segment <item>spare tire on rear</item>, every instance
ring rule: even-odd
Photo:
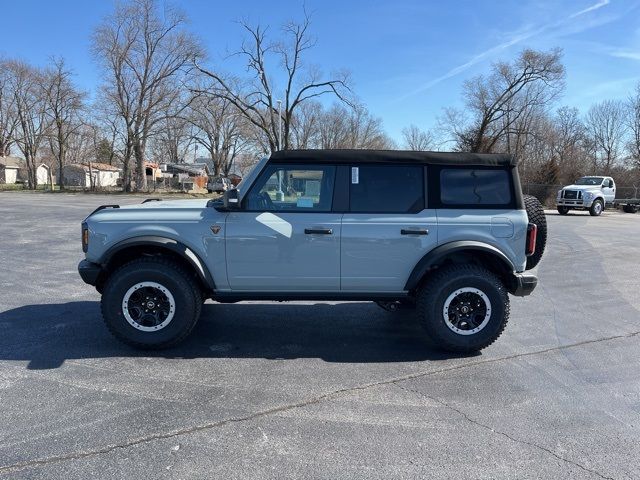
[[[531,195],[523,195],[524,203],[529,222],[536,224],[537,228],[536,245],[535,251],[532,255],[527,257],[526,268],[528,270],[534,268],[540,261],[543,255],[545,249],[547,238],[547,226],[546,219],[543,207],[539,200],[535,197]]]

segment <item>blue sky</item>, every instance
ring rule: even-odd
[[[312,16],[312,31],[318,43],[307,58],[307,64],[320,66],[326,72],[346,68],[351,72],[355,91],[374,115],[383,118],[385,127],[392,137],[399,139],[402,128],[412,123],[422,128],[433,127],[444,106],[460,106],[461,86],[464,80],[487,71],[493,61],[512,58],[523,48],[549,49],[557,46],[563,49],[567,72],[566,91],[558,103],[576,106],[583,112],[593,103],[606,98],[625,98],[640,79],[640,0],[512,1],[436,1],[404,0],[389,1],[307,0],[303,3]],[[89,52],[91,31],[116,4],[110,0],[0,1],[3,20],[0,30],[0,55],[19,58],[43,65],[51,55],[63,56],[75,72],[78,84],[92,92],[100,80],[100,73]],[[270,31],[277,35],[279,23],[291,18],[301,18],[303,1],[218,1],[192,0],[171,2],[182,8],[191,19],[190,27],[202,40],[210,55],[210,62],[224,70],[232,70],[236,65],[223,58],[241,44],[242,31],[235,21],[244,19],[272,26]]]

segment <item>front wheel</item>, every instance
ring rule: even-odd
[[[501,280],[489,270],[476,265],[451,265],[437,270],[429,280],[419,289],[417,302],[419,319],[431,340],[437,347],[448,351],[468,353],[479,351],[493,343],[502,333],[508,321],[509,315],[509,301],[508,294]]]
[[[200,315],[202,300],[202,294],[193,277],[178,264],[171,260],[157,257],[145,257],[130,262],[116,270],[108,279],[105,285],[101,302],[103,318],[108,328],[116,338],[134,347],[144,349],[157,349],[169,347],[185,339],[195,326]]]
[[[564,206],[559,206],[558,205],[557,210],[560,215],[564,215],[568,214],[569,210],[569,208]]]
[[[600,216],[602,213],[604,209],[604,204],[602,200],[598,199],[593,202],[593,203],[589,210],[591,216]]]

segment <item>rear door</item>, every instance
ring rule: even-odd
[[[226,252],[228,281],[231,289],[239,291],[306,291],[323,292],[340,291],[340,245],[341,213],[333,213],[332,209],[336,167],[332,165],[306,165],[270,164],[265,169],[244,198],[241,210],[228,213],[226,221]]]
[[[426,168],[421,165],[405,165],[359,164],[349,166],[348,187],[349,195],[347,211],[342,219],[341,276],[342,291],[395,292],[403,291],[406,282],[413,268],[424,255],[437,244],[437,225],[435,211],[426,206]]]

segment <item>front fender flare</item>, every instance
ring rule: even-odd
[[[482,252],[493,256],[502,263],[503,267],[510,272],[514,272],[516,268],[508,257],[497,248],[487,243],[476,241],[454,241],[438,246],[422,257],[412,271],[405,285],[405,290],[410,291],[416,288],[428,270],[439,263],[443,259],[447,256],[457,252],[467,252],[471,251]]]
[[[205,263],[195,252],[184,244],[176,240],[167,237],[147,235],[145,236],[132,237],[117,243],[104,252],[98,260],[99,264],[106,266],[117,253],[128,248],[142,246],[151,246],[163,248],[171,251],[179,255],[193,267],[197,273],[201,281],[213,291],[215,288],[215,283]]]

